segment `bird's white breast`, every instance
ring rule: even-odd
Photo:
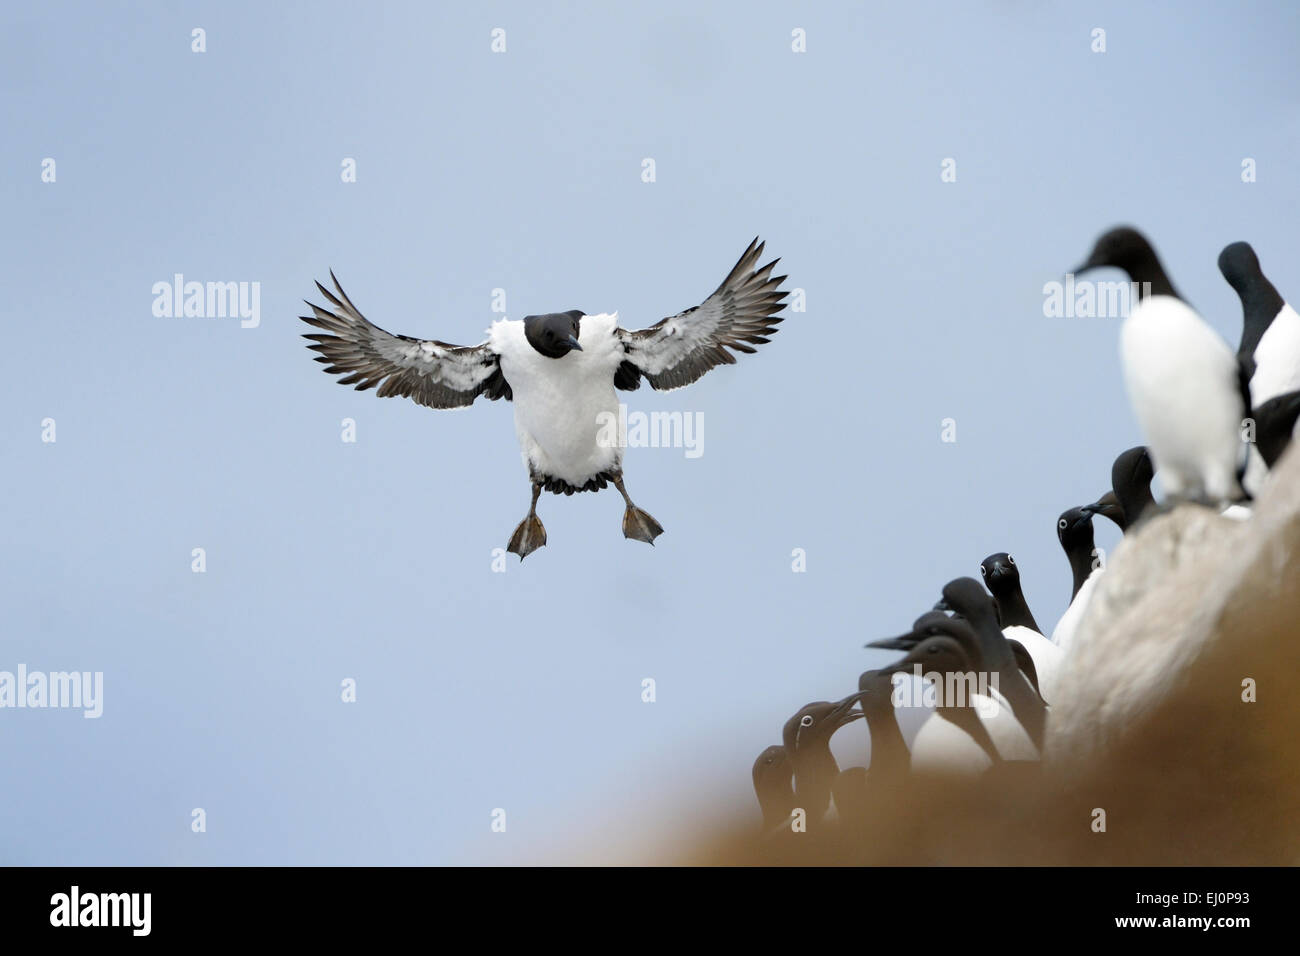
[[[913,740],[911,750],[911,764],[914,772],[972,775],[986,771],[992,764],[992,760],[980,745],[968,734],[935,712],[926,720]]]
[[[1094,569],[1085,581],[1054,629],[1051,640],[1060,650],[1063,656],[1068,656],[1076,634],[1082,621],[1104,568],[1099,567]]]
[[[1186,304],[1171,296],[1152,296],[1135,306],[1120,331],[1121,357],[1128,394],[1167,493],[1228,500],[1235,492],[1237,459],[1241,453],[1240,426],[1243,415],[1237,382],[1237,360],[1225,342]]]
[[[1060,648],[1038,632],[1023,626],[1011,626],[1003,630],[1005,637],[1019,642],[1025,649],[1033,660],[1038,679],[1040,694],[1049,705],[1055,697],[1062,653]]]
[[[1272,398],[1300,389],[1300,315],[1288,304],[1284,304],[1257,344],[1254,356],[1257,367],[1250,384],[1252,404],[1257,407]]]
[[[580,486],[595,475],[619,466],[623,449],[608,437],[617,437],[618,400],[612,379],[623,357],[621,345],[615,335],[617,315],[583,316],[578,333],[582,351],[573,351],[556,360],[539,354],[527,341],[521,321],[499,320],[489,329],[490,346],[499,354],[502,373],[512,389],[516,428],[525,462],[531,470]]]

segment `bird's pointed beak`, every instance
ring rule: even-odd
[[[1099,514],[1111,520],[1123,519],[1124,515],[1123,509],[1113,491],[1109,491],[1094,503],[1083,507],[1085,511],[1094,514]]]
[[[565,344],[572,350],[583,351],[582,347],[576,337],[571,335],[565,340]]]
[[[890,638],[886,638],[867,643],[864,647],[874,649],[883,649],[909,651],[916,645],[917,640],[910,634]]]
[[[864,713],[860,710],[853,710],[855,706],[867,692],[860,691],[852,694],[837,702],[833,714],[836,727],[843,726],[855,720],[865,717]]]

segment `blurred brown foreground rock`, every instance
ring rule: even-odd
[[[802,834],[758,835],[755,808],[746,807],[696,835],[680,862],[710,864],[1174,865],[1299,864],[1300,852],[1300,456],[1293,447],[1274,471],[1248,522],[1237,522],[1189,505],[1149,520],[1115,550],[1070,652],[1070,674],[1052,707],[1044,763],[967,781],[916,781],[902,792],[873,794],[862,818]]]

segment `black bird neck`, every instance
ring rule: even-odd
[[[1020,626],[1029,628],[1041,634],[1041,630],[1029,609],[1020,587],[1018,583],[1002,584],[996,597],[1002,627]]]
[[[833,785],[840,771],[828,744],[820,744],[796,753],[794,760],[794,788],[796,805],[804,809],[810,823],[820,820],[829,808]]]
[[[872,694],[861,699],[860,705],[865,715],[870,735],[871,756],[870,773],[873,777],[885,776],[892,777],[905,775],[910,768],[910,752],[898,725],[892,702],[887,698],[881,699]]]
[[[1243,332],[1238,354],[1243,357],[1252,357],[1261,338],[1286,303],[1268,278],[1258,272],[1240,278],[1234,285],[1242,302],[1243,312]]]
[[[1071,599],[1072,603],[1093,571],[1093,556],[1095,549],[1094,540],[1090,532],[1086,541],[1077,542],[1071,547],[1067,549],[1067,555],[1073,575],[1073,589]]]
[[[1115,488],[1115,494],[1124,512],[1125,518],[1123,525],[1125,531],[1134,526],[1147,509],[1155,506],[1155,501],[1150,489],[1149,482],[1132,481]]]
[[[1147,248],[1136,251],[1124,267],[1132,282],[1136,283],[1139,299],[1143,299],[1148,295],[1163,295],[1183,299],[1173,286],[1156,254],[1152,248]]]
[[[1016,670],[1014,653],[1002,632],[994,613],[994,606],[992,602],[984,602],[974,607],[960,609],[963,615],[975,634],[982,660],[976,663],[987,669],[1001,671],[1008,669]]]

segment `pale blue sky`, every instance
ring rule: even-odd
[[[1239,305],[1214,265],[1222,245],[1248,238],[1283,295],[1300,296],[1296,7],[1291,4],[985,4],[257,4],[8,4],[0,15],[5,307],[0,669],[103,670],[105,714],[0,710],[0,861],[47,864],[460,863],[650,858],[717,812],[756,817],[749,766],[801,704],[855,690],[857,673],[886,659],[860,645],[901,629],[990,551],[1016,554],[1033,611],[1047,627],[1064,610],[1071,578],[1054,536],[1055,515],[1104,491],[1113,455],[1140,440],[1120,387],[1115,319],[1044,319],[1042,286],[1080,260],[1103,228],[1128,221],[1149,232],[1180,289],[1235,346]],[[475,344],[491,320],[491,289],[506,288],[510,316],[577,308],[645,326],[708,295],[753,235],[761,233],[809,304],[762,350],[680,392],[629,394],[630,409],[702,412],[706,454],[634,448],[625,461],[632,496],[668,529],[654,549],[622,539],[616,493],[542,500],[550,545],[499,575],[490,562],[526,509],[528,489],[505,402],[442,413],[334,385],[302,346],[301,301],[331,266],[366,316],[391,331]],[[194,280],[260,281],[262,322],[153,317],[151,286],[179,272]],[[836,739],[846,756],[866,746],[861,722]],[[190,573],[191,548],[207,548],[208,573]],[[339,702],[342,678],[358,680],[358,703]],[[957,444],[939,442],[942,418],[958,420]],[[339,441],[341,418],[357,419],[357,444]],[[342,158],[357,159],[358,183],[340,183]],[[506,29],[508,53],[490,53],[491,28]],[[189,832],[193,807],[207,810],[208,833]],[[190,52],[191,28],[207,30],[207,53]],[[1258,182],[1240,182],[1242,157],[1257,160]],[[939,182],[943,158],[957,159],[957,183]],[[1107,29],[1107,53],[1090,52],[1092,28]],[[507,833],[489,832],[494,807],[507,809]],[[791,573],[793,548],[807,549],[808,573]],[[57,444],[41,443],[43,418],[57,419]],[[657,680],[658,702],[641,703],[642,678]],[[42,158],[57,160],[57,182],[41,183]],[[642,158],[657,160],[657,182],[640,181]],[[807,53],[790,51],[793,28],[807,30]]]

